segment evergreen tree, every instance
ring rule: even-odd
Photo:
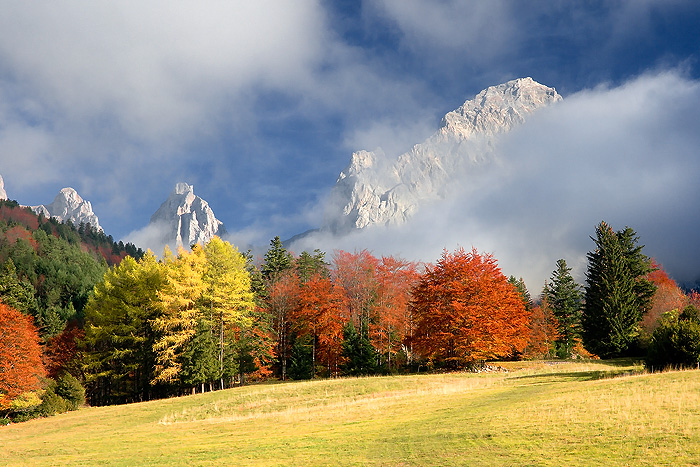
[[[374,374],[377,370],[376,361],[377,354],[368,337],[368,332],[357,332],[352,322],[348,322],[343,331],[343,346],[342,344],[343,356],[347,359],[346,362],[342,367],[344,374],[353,376]]]
[[[317,274],[327,278],[329,275],[328,265],[325,261],[325,253],[318,249],[315,249],[313,255],[304,250],[294,262],[295,269],[301,283],[305,283],[312,277]]]
[[[526,311],[531,311],[533,305],[532,302],[531,296],[528,290],[522,277],[518,279],[515,278],[515,276],[511,275],[508,280],[508,282],[515,286],[522,298]]]
[[[644,276],[651,270],[650,262],[641,252],[641,247],[636,246],[637,239],[633,231],[628,228],[616,234],[605,221],[596,227],[595,250],[588,253],[589,266],[586,274],[585,303],[582,324],[584,343],[588,350],[602,357],[612,357],[625,355],[631,351],[639,334],[639,326],[644,310],[649,307],[648,286]]]
[[[38,318],[38,305],[33,287],[29,282],[19,279],[13,260],[10,257],[4,265],[0,274],[0,299],[4,304],[25,314]]]
[[[580,287],[570,274],[571,269],[567,265],[565,259],[559,259],[556,264],[556,268],[551,277],[551,282],[545,285],[544,293],[547,305],[552,311],[557,321],[557,332],[558,336],[555,342],[557,355],[562,358],[570,358],[574,347],[580,336],[582,301]]]
[[[213,336],[213,332],[210,326],[204,320],[200,320],[196,333],[192,340],[187,343],[181,357],[181,373],[180,377],[183,384],[192,387],[194,393],[196,386],[201,386],[201,392],[204,392],[204,384],[214,382],[221,377],[221,373],[216,342]]]
[[[270,241],[270,247],[264,256],[264,263],[261,268],[261,272],[264,280],[269,283],[275,283],[281,274],[292,267],[293,258],[291,254],[286,251],[278,235]]]

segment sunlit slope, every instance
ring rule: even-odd
[[[11,465],[453,465],[483,466],[490,465],[700,465],[700,371],[690,371],[636,376],[637,367],[623,363],[588,363],[518,363],[507,373],[430,375],[333,380],[252,386],[194,396],[123,406],[85,409],[64,415],[0,428],[0,463]]]

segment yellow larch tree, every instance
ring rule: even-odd
[[[180,375],[181,365],[180,357],[186,346],[196,333],[197,326],[201,313],[199,306],[205,287],[203,279],[206,264],[206,260],[203,249],[198,245],[194,245],[191,252],[187,251],[180,247],[176,258],[166,246],[163,256],[163,261],[166,273],[166,283],[159,295],[163,308],[163,315],[154,320],[153,327],[158,333],[158,337],[154,345],[154,351],[156,355],[156,363],[154,383],[161,382],[167,383],[177,381]]]

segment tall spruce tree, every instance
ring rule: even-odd
[[[516,280],[515,276],[511,275],[508,280],[508,282],[515,286],[522,298],[526,311],[530,311],[533,306],[531,296],[522,277]]]
[[[571,270],[564,259],[559,259],[556,264],[556,268],[551,277],[551,281],[545,285],[544,293],[547,305],[552,311],[557,321],[557,332],[558,336],[555,341],[557,355],[562,358],[570,358],[575,344],[580,337],[581,329],[582,294],[579,286],[571,275]]]
[[[261,268],[261,272],[264,280],[268,283],[275,283],[281,274],[292,267],[293,257],[284,247],[279,236],[277,236],[270,241],[270,247],[264,256],[264,263]]]
[[[617,233],[604,221],[596,227],[595,250],[588,253],[589,266],[586,274],[585,303],[582,324],[584,343],[589,351],[606,358],[625,355],[633,350],[639,333],[639,323],[644,312],[648,307],[654,288],[645,277],[651,271],[650,260],[641,253],[643,246],[637,246],[637,238],[635,232],[628,227]]]

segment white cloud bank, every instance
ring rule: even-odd
[[[498,160],[489,172],[465,186],[456,181],[449,199],[425,207],[408,223],[397,228],[377,227],[360,231],[339,239],[322,234],[312,235],[292,246],[294,250],[317,247],[331,251],[337,248],[349,250],[366,248],[377,254],[390,254],[425,261],[436,261],[444,247],[450,250],[460,246],[493,253],[506,275],[523,276],[532,294],[538,294],[560,258],[565,258],[582,283],[586,265],[586,253],[593,248],[594,227],[603,219],[617,229],[629,226],[637,231],[646,254],[656,258],[678,281],[694,281],[700,278],[700,218],[697,207],[700,197],[700,83],[686,79],[679,72],[670,71],[639,77],[619,87],[588,90],[566,97],[563,102],[538,112],[527,122],[507,135],[498,146]]]

